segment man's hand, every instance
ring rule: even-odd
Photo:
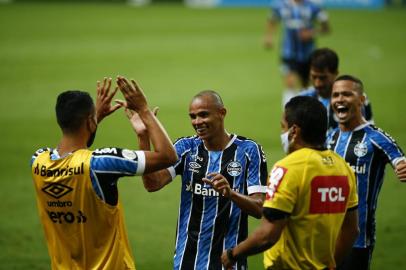
[[[271,35],[267,35],[266,37],[265,35],[264,44],[265,49],[272,49],[274,45],[273,37]]]
[[[207,177],[202,179],[203,182],[212,186],[214,189],[225,197],[230,198],[232,190],[226,178],[222,175],[218,173],[210,173]]]
[[[118,89],[117,86],[114,91],[110,93],[111,83],[111,78],[108,79],[106,78],[103,79],[103,84],[101,85],[100,81],[97,81],[97,91],[96,108],[96,112],[97,122],[100,123],[104,118],[112,113],[121,107],[121,105],[117,104],[113,106],[111,104],[112,99],[115,95]]]
[[[232,269],[233,266],[235,262],[231,260],[230,259],[227,253],[227,250],[224,250],[222,255],[221,257],[221,261],[225,269],[229,270]]]
[[[127,104],[123,101],[117,100],[115,101],[120,104],[124,107],[126,108],[125,111],[127,118],[129,119],[132,126],[134,130],[137,134],[139,136],[146,136],[148,135],[148,131],[144,123],[137,112],[131,110],[127,108]],[[156,116],[158,112],[159,108],[155,107],[153,110],[154,115]]]
[[[127,108],[139,113],[143,111],[148,110],[148,106],[145,95],[144,94],[142,90],[133,79],[130,84],[127,79],[121,76],[117,76],[117,84],[125,99],[126,100]]]
[[[398,162],[395,168],[395,172],[399,180],[403,182],[406,182],[406,161],[404,160],[399,162]]]
[[[302,42],[308,42],[314,39],[315,31],[312,29],[308,29],[304,28],[299,31],[299,37]]]

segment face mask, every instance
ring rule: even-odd
[[[290,145],[289,138],[289,133],[290,129],[288,130],[282,134],[281,135],[281,142],[283,150],[287,155],[289,151],[289,143]]]

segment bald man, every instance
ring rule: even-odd
[[[174,269],[217,269],[222,270],[221,259],[222,250],[232,247],[245,239],[248,233],[248,215],[258,218],[261,217],[266,184],[267,172],[266,159],[261,146],[254,141],[234,134],[230,134],[225,130],[224,121],[227,111],[218,93],[206,89],[192,98],[189,108],[189,115],[196,135],[178,139],[174,145],[178,155],[178,162],[172,167],[143,176],[144,187],[150,192],[159,190],[169,183],[178,175],[182,177],[180,210],[179,211],[174,262]],[[137,128],[141,149],[150,149],[148,134],[142,125],[132,125]],[[247,269],[247,260],[244,258],[235,262],[235,269]]]

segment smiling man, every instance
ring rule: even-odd
[[[316,49],[311,55],[310,66],[310,79],[312,86],[298,94],[302,96],[310,96],[316,98],[324,105],[327,110],[328,124],[328,129],[330,131],[338,126],[338,122],[330,105],[332,89],[333,84],[339,73],[339,58],[336,52],[329,48]],[[372,111],[371,104],[366,97],[362,109],[362,113],[366,120],[373,123]]]
[[[210,90],[199,92],[193,99],[189,107],[189,116],[196,135],[178,139],[174,145],[178,155],[178,162],[172,167],[147,175],[143,177],[145,188],[150,192],[159,190],[172,181],[177,174],[182,176],[180,208],[179,212],[174,260],[174,269],[200,269],[222,270],[220,257],[224,248],[229,248],[244,240],[248,233],[248,215],[260,218],[266,187],[267,169],[265,156],[260,145],[249,139],[229,133],[225,130],[224,121],[227,111],[219,94]],[[139,128],[138,132],[141,149],[149,150],[148,134]],[[234,262],[234,269],[247,269],[247,261],[245,257]]]
[[[332,91],[331,105],[338,120],[339,127],[331,132],[328,139],[328,148],[335,151],[345,159],[355,171],[358,185],[359,205],[359,219],[360,233],[350,254],[339,269],[356,269],[358,270],[369,269],[370,263],[375,242],[375,212],[377,205],[377,198],[383,182],[384,172],[386,164],[390,162],[394,169],[397,176],[402,182],[406,182],[406,162],[404,154],[393,138],[382,130],[367,122],[362,115],[362,108],[365,98],[363,87],[363,83],[358,78],[348,75],[344,75],[337,78],[334,83]]]

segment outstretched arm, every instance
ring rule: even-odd
[[[208,178],[203,178],[202,181],[212,186],[214,189],[225,197],[230,199],[242,210],[252,216],[259,219],[262,215],[262,208],[264,197],[264,195],[260,193],[255,193],[249,196],[241,194],[231,189],[230,185],[226,178],[222,175],[218,173],[212,173],[208,175]]]
[[[281,219],[270,222],[267,218],[263,217],[260,226],[245,240],[232,249],[223,252],[221,259],[223,264],[226,269],[231,269],[236,261],[240,258],[259,253],[268,249],[274,245],[279,239],[282,233],[283,229],[287,223],[287,219]]]
[[[119,76],[117,79],[117,84],[125,99],[126,100],[127,108],[136,112],[137,112],[140,118],[146,127],[152,144],[154,148],[154,151],[145,151],[146,164],[145,169],[145,173],[148,173],[166,168],[174,164],[177,160],[176,152],[165,130],[153,113],[148,107],[147,101],[143,92],[133,79],[130,84],[124,77]]]
[[[140,150],[150,151],[150,140],[148,135],[148,131],[145,125],[137,113],[126,108],[126,114],[130,121],[134,130],[138,136],[139,146]],[[158,191],[171,181],[171,175],[167,169],[163,169],[149,174],[144,174],[142,178],[145,189],[150,192]],[[155,107],[153,110],[154,115],[156,116],[158,111],[158,107]],[[121,101],[116,101],[121,104],[126,107],[125,103]]]

